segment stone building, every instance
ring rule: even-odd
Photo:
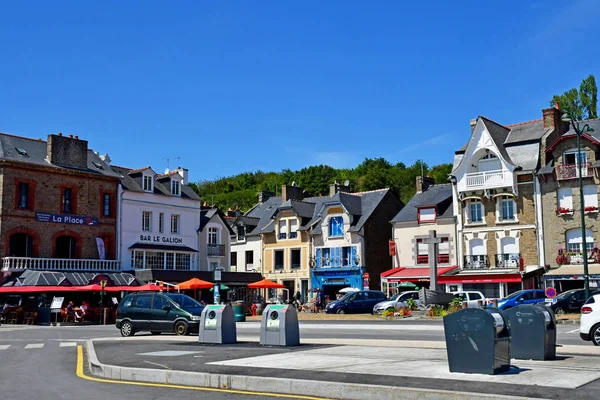
[[[557,288],[559,292],[571,289],[583,287],[583,258],[588,257],[591,288],[597,288],[600,281],[600,259],[597,249],[600,238],[600,225],[598,197],[598,185],[600,181],[598,173],[600,148],[600,119],[579,122],[582,128],[586,123],[595,131],[581,136],[581,158],[577,154],[577,137],[570,123],[561,121],[562,110],[551,108],[544,111],[544,123],[549,130],[543,139],[544,147],[541,155],[543,166],[538,172],[537,178],[540,182],[543,206],[541,211],[544,230],[545,254],[546,263],[553,269],[545,275],[548,285]],[[579,167],[580,163],[583,183],[583,197],[584,203],[586,248],[583,247],[583,236],[581,220],[581,198],[579,186]]]

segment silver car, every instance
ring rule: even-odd
[[[373,314],[381,314],[387,309],[391,307],[396,308],[406,306],[406,301],[409,299],[414,299],[417,305],[421,307],[421,303],[419,299],[418,291],[408,291],[404,292],[401,292],[395,295],[390,299],[376,304],[373,309]]]

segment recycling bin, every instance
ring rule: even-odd
[[[296,308],[289,305],[268,305],[262,315],[261,321],[260,344],[268,346],[300,346],[299,327]]]
[[[245,303],[242,301],[237,301],[233,303],[233,307],[235,322],[245,322],[246,320],[245,307]]]
[[[533,305],[519,305],[511,308],[505,311],[510,323],[510,327],[512,334],[512,357],[518,359],[545,360],[554,360],[556,357],[556,343],[557,325],[554,313],[551,309],[541,304]]]
[[[237,343],[236,323],[233,310],[230,305],[208,305],[202,312],[199,330],[199,343],[228,344]]]
[[[505,372],[510,369],[511,351],[511,333],[508,319],[502,311],[496,308],[466,308],[445,316],[443,320],[449,368],[450,372],[475,373],[493,375]]]

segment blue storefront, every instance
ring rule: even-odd
[[[344,246],[346,247],[316,248],[315,266],[311,269],[311,288],[322,290],[325,296],[329,296],[330,300],[335,300],[337,294],[340,289],[348,287],[363,289],[363,275],[365,268],[359,265],[360,261],[357,252],[356,246]]]

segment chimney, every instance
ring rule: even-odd
[[[563,122],[561,119],[562,115],[562,111],[556,107],[552,107],[542,110],[543,116],[543,124],[545,129],[556,129],[560,136],[568,130],[568,123]]]
[[[50,163],[58,166],[81,169],[87,169],[87,162],[88,142],[85,140],[81,140],[70,137],[65,137],[60,134],[56,135],[52,134],[48,136],[47,145],[47,159]]]
[[[333,184],[330,184],[329,188],[330,188],[329,192],[329,196],[331,197],[335,195],[336,193],[341,192],[351,193],[351,189],[349,185],[349,180],[346,180],[343,185],[339,184],[336,180]]]
[[[259,203],[263,203],[267,201],[270,198],[275,196],[275,193],[267,191],[260,191],[258,194],[258,201]]]
[[[100,155],[99,158],[104,162],[109,165],[110,165],[111,161],[111,159],[108,154],[103,154],[105,155]],[[78,136],[74,137],[77,138],[77,137]]]
[[[475,129],[475,127],[477,123],[477,119],[472,119],[470,120],[471,132],[473,133]]]
[[[227,216],[230,217],[234,217],[236,216],[234,211],[230,208],[227,211]]]
[[[282,185],[282,203],[284,203],[289,200],[291,199],[296,200],[303,200],[304,196],[302,187],[297,186],[296,182],[293,182],[291,186],[286,185]]]
[[[428,187],[434,185],[435,181],[431,178],[429,177],[425,177],[417,176],[416,179],[416,193],[422,193],[423,191],[428,189]]]
[[[188,183],[188,169],[182,168],[183,167],[179,167],[175,170],[183,179],[182,185],[187,185]]]

